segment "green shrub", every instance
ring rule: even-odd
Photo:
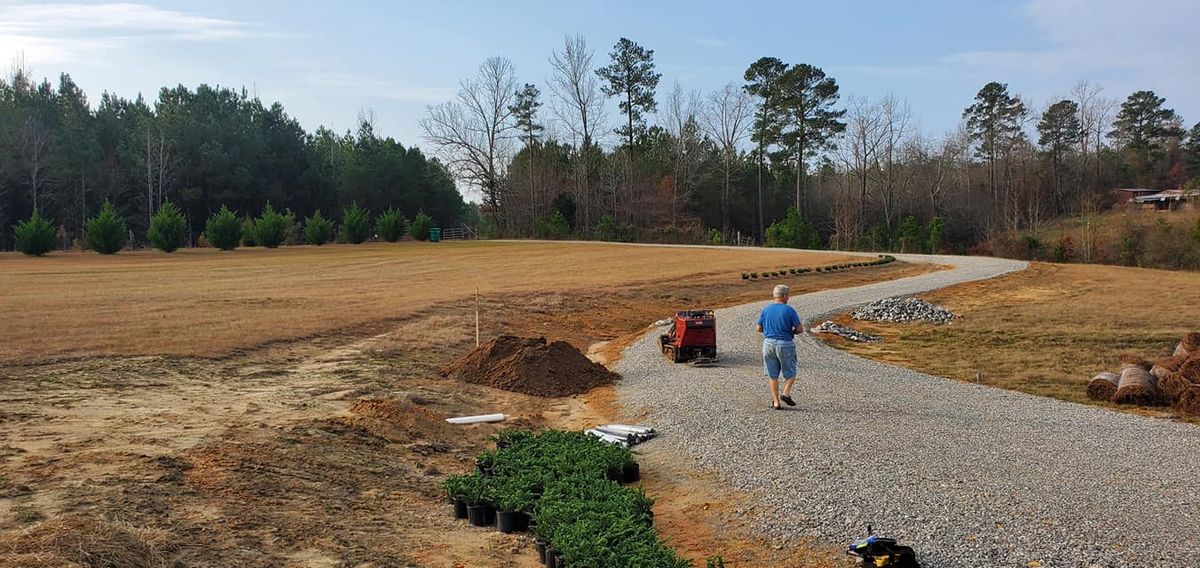
[[[366,241],[370,236],[370,216],[368,212],[357,205],[357,203],[353,203],[343,211],[343,217],[339,235],[340,240],[345,243],[360,244]]]
[[[802,248],[807,248],[811,249],[822,248],[818,233],[808,220],[804,218],[796,208],[790,208],[785,219],[773,223],[766,231],[767,247]]]
[[[899,230],[898,237],[900,244],[901,252],[921,252],[924,246],[929,240],[928,236],[924,235],[921,227],[916,220],[914,216],[908,215],[904,220]]]
[[[376,223],[376,233],[387,242],[397,242],[405,233],[407,229],[407,221],[395,208],[390,208],[377,218]]]
[[[109,201],[105,201],[98,216],[87,220],[85,226],[85,236],[88,246],[100,254],[114,254],[124,247],[128,239],[127,234],[128,230],[125,221],[117,212],[114,206]]]
[[[741,275],[743,280],[749,279],[749,274],[747,273],[742,273]]]
[[[930,222],[928,229],[928,244],[930,252],[937,254],[945,252],[946,242],[946,230],[944,220],[938,217],[934,217]]]
[[[241,236],[241,245],[245,247],[253,247],[258,246],[256,238],[255,220],[248,216],[240,220]]]
[[[42,256],[54,249],[56,242],[56,232],[51,222],[35,211],[28,220],[13,225],[16,248],[24,254],[32,256]]]
[[[204,235],[209,245],[222,250],[234,250],[242,240],[242,224],[234,213],[225,206],[224,206],[207,221]]]
[[[152,216],[147,234],[147,238],[152,247],[167,253],[173,252],[185,245],[186,237],[186,220],[178,208],[172,202],[167,202]]]
[[[755,272],[754,273],[750,273],[750,278],[753,279],[758,279],[759,275],[759,273]]]
[[[415,240],[422,241],[429,240],[430,230],[433,226],[433,219],[427,214],[420,210],[410,224],[410,233]]]
[[[709,230],[709,236],[708,240],[710,244],[717,245],[724,245],[724,238],[720,230],[714,229]]]
[[[304,238],[306,243],[316,245],[322,245],[330,241],[333,236],[333,222],[323,217],[319,210],[304,220]]]
[[[274,210],[269,201],[265,206],[259,218],[254,221],[253,228],[254,240],[261,246],[268,248],[277,248],[287,237],[287,218]]]

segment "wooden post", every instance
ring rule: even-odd
[[[476,342],[476,346],[479,347],[480,345],[480,299],[479,290],[477,286],[476,295],[475,320]]]

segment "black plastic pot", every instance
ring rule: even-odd
[[[510,533],[528,530],[528,515],[519,511],[499,511],[497,514],[497,526],[499,531],[503,533]]]
[[[453,500],[453,513],[455,519],[468,519],[468,507],[465,501],[457,498]]]
[[[636,462],[632,461],[625,464],[622,469],[622,478],[625,483],[632,483],[640,480],[640,465]]]
[[[558,560],[560,559],[558,551],[550,546],[546,547],[544,563],[547,568],[559,568]]]
[[[545,563],[547,554],[547,543],[539,538],[535,540],[535,547],[537,551],[539,562]]]
[[[495,509],[489,505],[468,505],[467,508],[469,522],[475,526],[492,526],[495,522]]]

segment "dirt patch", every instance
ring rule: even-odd
[[[20,532],[0,535],[0,550],[5,552],[0,559],[0,567],[48,568],[53,567],[85,567],[171,568],[185,566],[176,557],[177,551],[168,532],[151,529],[142,529],[79,515],[70,515],[38,523]]]
[[[427,440],[437,442],[450,439],[454,436],[453,426],[445,422],[443,417],[429,409],[408,400],[390,399],[357,400],[349,409],[351,416],[344,420],[352,426],[360,427],[377,436],[392,442],[404,442],[416,440]]]
[[[508,335],[502,335],[476,349],[444,369],[445,375],[466,382],[529,395],[552,398],[583,394],[595,387],[611,383],[619,377],[600,364],[593,362],[577,349],[564,341],[549,342],[544,338],[524,338]]]

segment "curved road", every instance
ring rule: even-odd
[[[750,496],[739,508],[753,517],[766,535],[785,542],[811,535],[839,543],[863,537],[866,525],[915,547],[925,567],[1028,566],[1200,566],[1200,427],[948,380],[859,358],[828,347],[808,336],[797,338],[800,363],[796,410],[772,411],[760,369],[759,337],[752,329],[762,302],[717,311],[722,366],[704,369],[670,364],[659,354],[654,333],[630,347],[615,369],[625,377],[618,385],[619,399],[629,413],[642,413],[664,436],[638,450],[651,453],[659,443],[672,445]],[[1000,259],[901,255],[902,260],[948,264],[956,268],[911,278],[799,296],[790,301],[806,321],[885,297],[913,294],[1024,269],[1025,263]],[[765,297],[773,283],[764,282]]]

